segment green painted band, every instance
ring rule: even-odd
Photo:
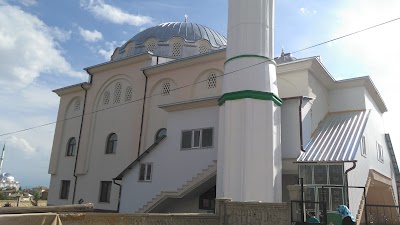
[[[247,55],[240,55],[227,59],[224,64],[226,64],[226,63],[235,59],[249,57],[263,58],[264,59],[270,60],[269,58],[265,56],[257,55],[245,54]]]
[[[223,94],[220,98],[219,97],[218,103],[220,106],[224,104],[226,102],[224,101],[232,100],[236,100],[240,99],[249,98],[261,100],[270,100],[274,102],[277,106],[281,106],[282,104],[282,99],[273,93],[269,92],[256,91],[252,90],[244,90],[242,91],[232,92]]]

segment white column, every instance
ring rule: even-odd
[[[281,202],[281,166],[280,133],[280,107],[281,101],[277,95],[276,68],[273,58],[273,21],[274,1],[262,0],[229,0],[228,37],[227,59],[225,65],[225,71],[228,75],[223,77],[223,95],[220,99],[218,153],[217,198],[230,198],[234,201],[248,201]]]

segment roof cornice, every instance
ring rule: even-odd
[[[112,69],[117,68],[123,66],[129,65],[134,63],[138,63],[144,61],[153,59],[152,58],[152,54],[148,52],[142,54],[117,60],[113,61],[111,61],[95,65],[90,67],[84,68],[88,73],[92,74],[94,73]]]
[[[170,70],[178,69],[197,64],[199,64],[203,63],[220,59],[225,60],[226,56],[226,51],[227,50],[224,49],[220,50],[214,51],[204,54],[202,54],[189,57],[175,60],[171,61],[161,64],[141,69],[147,73],[145,74],[150,76],[156,74]]]
[[[82,87],[84,87],[86,89],[90,88],[91,84],[86,82],[81,82],[83,83],[80,83],[65,87],[53,90],[52,92],[56,93],[59,97],[60,96],[71,93],[83,90]]]

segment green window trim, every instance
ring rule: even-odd
[[[219,97],[218,103],[221,107],[225,102],[225,101],[242,99],[247,98],[249,98],[261,100],[270,100],[274,102],[277,106],[281,106],[282,104],[282,99],[273,93],[269,92],[256,91],[252,90],[244,90],[242,91],[232,92],[223,94],[220,98]]]
[[[272,61],[271,59],[265,56],[250,54],[244,54],[246,55],[241,55],[235,56],[226,60],[224,63],[225,64],[230,61],[240,58],[242,58],[253,57],[266,59],[268,61]]]

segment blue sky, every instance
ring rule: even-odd
[[[107,61],[112,51],[142,30],[162,22],[170,22],[183,21],[186,13],[190,22],[199,23],[214,29],[225,36],[227,28],[227,0],[209,0],[195,1],[173,0],[164,1],[158,0],[74,0],[0,0],[0,99],[2,106],[0,117],[0,135],[18,130],[56,121],[59,98],[51,90],[88,80],[83,68]],[[396,0],[388,0],[383,4],[377,1],[367,0],[342,0],[332,1],[310,0],[277,0],[275,14],[275,55],[278,56],[283,46],[286,52],[291,52],[358,30],[399,17],[400,2]],[[338,79],[370,75],[390,110],[385,116],[385,128],[392,136],[395,150],[400,151],[400,131],[396,130],[395,124],[399,124],[400,105],[395,100],[400,93],[397,83],[397,67],[399,59],[400,20],[387,25],[328,44],[295,54],[297,58],[320,55],[323,63],[334,77]],[[3,172],[11,172],[23,187],[41,185],[48,186],[50,177],[47,172],[55,125],[50,125],[23,132],[0,136],[0,144],[6,143],[6,159],[3,166]]]

